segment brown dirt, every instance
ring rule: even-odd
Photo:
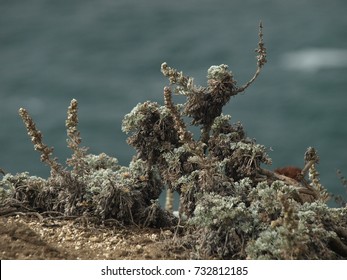
[[[96,225],[84,220],[84,222],[73,220],[59,220],[39,221],[37,218],[17,216],[15,217],[0,217],[0,256],[2,260],[7,259],[89,259],[97,260],[98,259],[190,259],[190,249],[184,247],[175,234],[174,229],[158,229],[138,228],[134,226],[130,227]]]

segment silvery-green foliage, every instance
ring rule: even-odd
[[[220,131],[224,128],[223,127],[231,125],[230,124],[231,117],[232,116],[228,115],[221,114],[220,116],[216,117],[211,127],[212,131]]]
[[[127,140],[128,143],[136,149],[138,157],[148,162],[148,167],[156,163],[160,160],[161,154],[170,150],[178,146],[178,135],[174,125],[173,117],[169,114],[167,108],[160,106],[157,103],[148,101],[141,104],[139,104],[128,114],[124,117],[122,125],[122,130],[127,133],[131,133]]]
[[[251,221],[249,213],[246,209],[245,203],[239,199],[239,197],[226,196],[222,196],[217,194],[212,193],[208,193],[199,198],[196,207],[194,211],[194,217],[189,221],[193,224],[196,224],[203,227],[208,227],[212,229],[220,228],[236,229],[246,233],[252,230],[251,223],[246,223]]]
[[[27,185],[28,187],[32,184],[38,187],[43,187],[47,182],[46,180],[40,177],[35,176],[31,176],[30,177],[29,172],[21,172],[23,173],[18,173],[14,175],[13,175],[9,173],[5,174],[0,182],[0,187],[2,187],[6,189],[13,189],[20,186]]]
[[[102,153],[98,155],[90,154],[85,155],[85,160],[89,169],[94,170],[106,169],[110,169],[113,171],[119,170],[120,166],[118,165],[118,161],[116,158],[108,156],[107,154],[103,153]]]
[[[250,192],[253,188],[253,183],[251,179],[247,177],[235,182],[231,185],[231,187],[233,196],[240,197],[242,198]],[[246,201],[246,199],[243,199],[241,200]]]
[[[128,133],[130,132],[138,129],[140,124],[145,120],[147,115],[151,112],[157,112],[159,108],[159,104],[155,102],[148,102],[150,101],[143,103],[139,103],[132,109],[130,113],[126,114],[123,119],[122,126],[122,131]]]
[[[197,229],[195,236],[197,240],[195,247],[197,254],[202,258],[218,257],[223,259],[235,256],[241,257],[242,245],[244,238],[253,231],[253,221],[245,203],[239,197],[227,196],[223,196],[213,193],[204,193],[197,201],[196,207],[194,212],[194,216],[189,220],[190,224],[194,225]]]
[[[338,258],[335,251],[330,247],[331,242],[337,238],[336,232],[331,228],[331,224],[345,224],[346,210],[330,208],[322,202],[306,203],[301,206],[292,201],[291,204],[293,210],[292,217],[296,220],[289,223],[285,221],[287,213],[285,211],[281,213],[278,223],[273,223],[261,232],[258,237],[250,241],[246,246],[247,257],[251,259],[333,259]]]
[[[228,65],[222,64],[217,66],[215,65],[212,66],[208,69],[207,74],[207,78],[210,80],[214,80],[221,81],[225,80],[225,79],[233,76],[232,72],[228,70]]]
[[[116,173],[111,169],[96,169],[90,174],[85,176],[86,188],[86,193],[85,198],[87,199],[99,194],[106,188],[117,178]]]
[[[270,185],[265,182],[259,183],[256,188],[253,188],[249,193],[248,197],[251,202],[251,207],[255,209],[257,213],[262,213],[271,214],[278,213],[282,210],[282,205],[278,198],[279,194],[290,193],[286,190],[295,191],[295,187],[285,185],[282,181],[276,181]],[[290,194],[289,197],[293,197]]]
[[[227,258],[233,256],[243,257],[241,253],[243,244],[253,233],[256,226],[255,221],[252,216],[252,212],[247,205],[249,203],[244,198],[249,192],[251,188],[251,181],[247,178],[228,186],[229,190],[229,195],[223,195],[211,192],[198,195],[193,217],[189,220],[190,224],[195,226],[200,237],[197,242],[196,250],[200,258],[208,258],[215,255],[219,258]]]
[[[48,197],[57,197],[53,190],[49,186],[49,181],[37,176],[30,176],[28,172],[22,172],[14,175],[10,174],[5,174],[0,182],[1,193],[1,197],[0,201],[4,203],[6,199],[14,199],[18,201],[21,201],[34,209],[39,209],[47,207],[48,209],[52,209],[53,206],[51,201],[46,201],[45,198]]]
[[[221,258],[274,259],[329,259],[342,258],[337,253],[339,249],[339,238],[336,232],[342,234],[347,222],[347,209],[334,209],[319,201],[301,204],[294,199],[298,194],[296,188],[281,181],[275,181],[271,185],[264,181],[252,187],[252,182],[248,177],[240,181],[232,183],[233,192],[226,195],[222,195],[211,192],[198,196],[193,217],[189,220],[190,224],[195,226],[198,232],[193,236],[198,239],[195,245],[196,255],[200,258],[216,257]]]

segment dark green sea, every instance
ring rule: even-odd
[[[338,168],[347,177],[347,4],[344,0],[266,0],[262,1],[254,0],[199,0],[170,1],[158,0],[135,1],[127,0],[58,0],[0,0],[0,168],[12,173],[28,171],[33,175],[48,177],[50,169],[39,162],[40,155],[34,151],[23,124],[17,113],[20,107],[27,108],[44,136],[44,142],[55,148],[54,155],[63,163],[70,153],[66,146],[65,120],[67,107],[73,97],[79,101],[80,129],[84,145],[90,147],[90,152],[98,154],[104,152],[117,158],[122,165],[128,164],[135,151],[126,144],[126,136],[121,130],[121,120],[137,103],[149,100],[163,103],[162,96],[163,87],[168,83],[160,72],[160,64],[165,61],[172,66],[195,78],[195,83],[205,85],[207,69],[212,65],[228,64],[240,86],[253,76],[256,66],[254,50],[257,46],[259,20],[263,21],[265,45],[268,51],[268,62],[256,82],[243,94],[231,99],[223,113],[232,115],[232,122],[241,121],[249,137],[272,149],[273,168],[288,165],[303,166],[303,155],[309,145],[315,147],[320,155],[319,170],[322,184],[335,193],[345,193],[336,174]]]

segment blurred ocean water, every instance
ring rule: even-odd
[[[233,122],[242,121],[249,137],[256,138],[257,142],[272,148],[273,168],[285,165],[303,165],[303,156],[307,147],[312,146],[318,149],[321,160],[319,167],[322,183],[333,193],[344,193],[336,173],[337,168],[347,175],[347,2],[343,0],[265,1],[193,0],[178,1],[80,0],[71,1],[37,0],[0,0],[0,167],[11,173],[27,171],[34,175],[47,176],[50,169],[39,162],[39,154],[35,152],[17,112],[20,107],[28,109],[44,136],[45,143],[55,147],[55,154],[62,163],[70,155],[66,145],[65,121],[67,108],[71,99],[76,98],[79,103],[80,128],[84,145],[90,147],[90,151],[97,154],[103,152],[118,158],[121,164],[127,165],[135,151],[126,144],[126,136],[121,130],[121,119],[138,103],[147,100],[162,102],[162,91],[167,82],[160,72],[160,65],[164,61],[188,75],[195,77],[196,84],[205,84],[207,70],[211,65],[228,64],[239,84],[245,83],[254,73],[256,66],[254,50],[257,46],[258,22],[263,20],[265,45],[268,51],[268,62],[257,81],[242,95],[233,98],[225,108],[224,113],[231,114]]]

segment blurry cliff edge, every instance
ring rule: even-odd
[[[78,103],[74,98],[68,108],[66,124],[67,134],[67,145],[73,153],[64,166],[53,157],[53,148],[46,145],[40,132],[27,110],[21,108],[19,112],[35,149],[41,153],[41,160],[51,168],[51,175],[46,179],[30,175],[26,172],[13,175],[4,173],[0,184],[1,216],[25,215],[33,216],[43,223],[48,219],[72,219],[97,225],[132,226],[143,228],[168,228],[175,233],[169,243],[178,244],[190,251],[190,258],[199,259],[343,259],[347,257],[347,209],[345,204],[338,208],[329,208],[326,203],[330,196],[322,185],[316,168],[320,158],[314,148],[308,147],[303,156],[303,168],[288,168],[295,173],[290,177],[286,169],[270,170],[262,166],[272,164],[266,148],[247,136],[241,123],[231,123],[231,115],[223,115],[222,110],[232,97],[244,91],[255,81],[266,62],[267,55],[263,40],[262,24],[260,24],[258,45],[255,51],[257,64],[255,74],[246,84],[239,86],[228,66],[224,64],[208,68],[206,86],[196,86],[193,79],[165,63],[161,64],[161,71],[169,80],[169,85],[164,87],[164,105],[149,101],[139,104],[123,119],[122,130],[129,135],[127,142],[137,151],[129,166],[119,166],[117,159],[104,154],[94,155],[89,153],[86,147],[81,146],[82,140],[78,127]],[[158,197],[164,189],[177,192],[180,198],[180,207],[178,216],[173,215],[169,203],[167,211],[159,206]],[[191,125],[200,128],[200,135],[194,135],[188,129],[185,119],[191,119]],[[184,104],[175,104],[173,94],[181,95],[187,99]]]

